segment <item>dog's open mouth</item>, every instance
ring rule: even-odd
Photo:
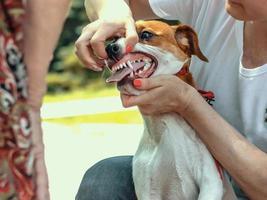
[[[111,68],[112,73],[110,77],[106,80],[109,83],[114,82],[118,82],[118,84],[123,84],[121,83],[127,80],[133,80],[137,78],[147,78],[151,76],[155,71],[158,63],[155,57],[149,54],[142,52],[133,52],[126,54],[124,57],[114,64]]]

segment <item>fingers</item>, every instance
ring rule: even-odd
[[[99,27],[99,28],[95,33],[91,39],[90,44],[95,54],[96,55],[101,58],[106,58],[108,57],[106,52],[105,49],[105,43],[106,39],[110,38],[113,35],[115,35],[114,28],[109,25],[104,27],[103,25]],[[117,32],[118,28],[116,31]]]
[[[153,91],[149,92],[149,91],[141,95],[137,96],[130,96],[122,94],[121,93],[121,98],[123,106],[126,108],[135,106],[146,105],[150,104],[151,102],[154,98],[153,99],[153,94],[157,93],[157,89],[156,89]]]
[[[125,95],[121,95],[121,98],[123,106],[126,108],[133,106],[138,106],[140,112],[144,115],[149,115],[156,114],[160,113],[160,111],[154,108],[153,105],[149,104],[145,104],[150,102],[145,102],[147,97],[142,97],[140,98],[132,96]],[[138,103],[143,102],[140,104]],[[150,100],[151,102],[151,99]],[[142,104],[144,105],[141,105]]]
[[[83,30],[83,32],[76,42],[75,45],[76,49],[75,52],[78,57],[83,64],[87,67],[95,71],[102,71],[102,68],[98,65],[97,60],[97,58],[94,58],[94,54],[90,46],[90,41],[95,32],[94,29],[96,25],[92,23],[92,24],[87,25]]]
[[[44,147],[42,133],[41,125],[40,110],[35,110],[31,108],[29,111],[31,123],[32,125],[32,151],[34,155],[35,162],[34,163],[34,169],[36,188],[36,199],[39,200],[49,200],[48,181],[47,171],[46,169],[44,157]]]
[[[75,44],[76,48],[76,54],[83,64],[89,68],[95,71],[102,71],[103,62],[100,61],[107,58],[107,54],[105,50],[105,43],[107,39],[116,36],[126,36],[126,42],[132,49],[134,45],[138,42],[138,35],[136,31],[134,20],[131,16],[122,21],[111,22],[98,20],[86,26],[83,30],[82,34],[78,39]]]
[[[132,96],[125,95],[121,93],[120,92],[120,96],[122,103],[123,107],[127,108],[128,106],[129,108],[128,103],[128,99]]]
[[[136,29],[134,21],[131,17],[126,24],[125,26],[126,30],[126,45],[133,47],[134,47],[136,43],[137,43],[139,39]]]
[[[38,156],[38,160],[37,158],[35,162],[36,182],[37,187],[36,190],[36,195],[38,200],[49,200],[49,193],[48,178],[47,171],[45,166],[44,157]]]
[[[127,108],[128,107],[144,105],[150,104],[150,102],[154,97],[160,89],[164,84],[165,81],[169,80],[170,76],[166,76],[162,75],[164,76],[159,76],[150,78],[140,79],[135,79],[133,82],[134,87],[139,90],[145,90],[147,91],[143,94],[138,96],[130,96],[121,94],[121,98],[123,106]]]
[[[134,20],[130,17],[125,23],[121,22],[115,23],[103,23],[98,29],[93,36],[90,42],[90,44],[94,52],[98,57],[103,58],[107,58],[107,54],[105,50],[105,41],[109,38],[113,36],[121,36],[125,35],[126,37],[126,44],[129,44],[132,48],[138,41],[138,35],[136,31]]]
[[[149,90],[159,87],[161,87],[163,83],[164,79],[164,78],[159,76],[157,77],[148,78],[142,79],[136,79],[133,81],[133,85],[134,85],[136,89],[141,90]]]

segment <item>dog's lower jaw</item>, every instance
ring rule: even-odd
[[[222,181],[220,178],[213,159],[205,146],[196,135],[194,131],[180,116],[174,113],[155,116],[143,116],[145,125],[145,130],[137,151],[133,160],[133,175],[136,192],[139,200],[195,200],[221,200],[223,193]]]

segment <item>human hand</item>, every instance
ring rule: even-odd
[[[49,200],[50,198],[49,193],[48,178],[47,171],[45,163],[44,152],[43,136],[42,132],[41,125],[40,111],[35,109],[30,108],[29,113],[30,111],[30,118],[32,126],[32,141],[33,145],[32,150],[34,158],[34,171],[33,171],[35,179],[34,179],[36,187],[35,194],[35,200]]]
[[[78,39],[75,44],[76,50],[76,54],[83,64],[90,69],[97,71],[102,71],[104,64],[103,60],[107,58],[107,54],[105,50],[105,41],[110,38],[115,37],[119,37],[126,36],[126,50],[130,52],[133,47],[138,41],[138,36],[135,28],[135,24],[130,10],[128,6],[124,5],[123,9],[118,7],[122,5],[113,6],[112,7],[118,9],[112,12],[108,11],[103,11],[104,14],[100,15],[99,19],[87,25],[83,30],[81,35]],[[113,4],[117,1],[112,2]]]
[[[33,174],[36,187],[35,192],[35,200],[49,200],[48,179],[47,171],[45,164],[44,151],[43,134],[41,124],[40,109],[42,105],[43,96],[46,92],[45,75],[44,68],[40,68],[39,70],[35,70],[31,65],[27,65],[30,66],[28,73],[28,101],[27,101],[29,108],[29,113],[31,125],[32,135],[32,150],[34,159]]]
[[[145,90],[145,93],[139,96],[128,96],[121,93],[121,99],[124,107],[138,106],[142,114],[147,115],[152,115],[165,113],[172,112],[176,112],[182,115],[186,112],[187,108],[193,104],[193,97],[198,98],[197,91],[192,87],[175,76],[171,75],[163,75],[155,77],[146,79],[135,79],[134,84],[135,88],[141,90]]]

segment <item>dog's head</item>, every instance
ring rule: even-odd
[[[182,68],[186,66],[192,55],[195,55],[204,61],[208,61],[199,48],[197,35],[193,29],[186,25],[180,25],[172,26],[160,21],[136,21],[136,29],[139,36],[139,41],[135,46],[132,52],[127,53],[125,43],[125,38],[120,38],[107,45],[106,50],[110,59],[116,62],[111,65],[112,75],[107,80],[107,82],[117,82],[118,88],[122,93],[129,95],[139,95],[141,92],[135,89],[132,83],[135,78],[146,78],[158,75],[168,74],[173,75],[178,73]]]

